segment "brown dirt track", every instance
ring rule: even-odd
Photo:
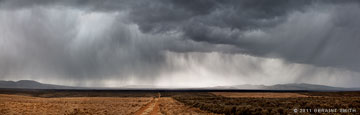
[[[161,97],[160,93],[159,93],[157,98],[155,98],[150,102],[144,106],[134,113],[136,115],[176,115],[180,114],[185,115],[213,115],[213,113],[209,113],[201,110],[200,109],[186,106],[183,104],[175,100],[170,97]]]

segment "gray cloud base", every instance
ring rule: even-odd
[[[295,0],[279,0],[275,1],[263,0],[258,1],[250,0],[230,0],[226,1],[210,0],[198,0],[189,2],[181,0],[157,0],[151,1],[141,0],[125,1],[69,0],[53,1],[43,0],[1,0],[0,5],[0,29],[2,35],[0,40],[0,76],[4,78],[20,76],[50,76],[59,77],[71,80],[83,80],[90,79],[94,81],[109,78],[118,78],[125,82],[135,78],[147,82],[156,82],[157,76],[175,71],[180,68],[172,68],[165,56],[167,51],[180,53],[199,52],[218,52],[226,54],[243,54],[258,57],[283,59],[289,63],[309,64],[314,66],[338,68],[356,72],[360,72],[360,40],[359,36],[360,24],[359,2],[350,0],[342,2],[337,1]],[[300,80],[306,79],[313,76],[310,71],[304,73]],[[257,67],[254,72],[264,71]],[[86,85],[79,82],[77,85]]]

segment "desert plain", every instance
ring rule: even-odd
[[[206,91],[169,91],[161,90],[135,91],[113,90],[35,90],[1,89],[0,96],[0,114],[5,115],[14,115],[18,114],[35,115],[43,115],[47,114],[62,115],[85,115],[89,114],[112,115],[176,115],[180,114],[191,115],[219,115],[223,114],[227,115],[248,114],[310,114],[315,113],[314,109],[320,108],[337,109],[339,111],[325,114],[359,114],[360,108],[360,92],[242,92],[232,91],[228,92]],[[341,113],[338,109],[350,109],[347,113]],[[303,109],[308,109],[313,111],[304,111],[300,113],[294,109],[298,110]]]

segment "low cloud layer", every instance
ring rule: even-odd
[[[149,1],[143,0],[121,1],[71,0],[50,1],[44,0],[1,0],[0,5],[0,79],[9,80],[30,79],[59,84],[83,86],[113,86],[149,84],[179,87],[187,87],[250,84],[271,84],[300,82],[350,87],[358,87],[360,67],[360,21],[360,5],[358,1],[327,1],[307,0],[303,1],[295,0],[280,0],[276,1],[262,0],[258,1],[250,0],[221,1],[217,0],[199,0],[188,2],[180,0],[159,0]]]

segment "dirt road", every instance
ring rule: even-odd
[[[134,113],[136,115],[172,115],[176,114],[195,115],[213,115],[213,113],[209,113],[201,110],[200,109],[186,106],[183,104],[175,100],[170,97],[161,97],[161,95],[159,92],[159,96],[155,98],[153,98],[153,100],[144,106]]]
[[[159,94],[158,92],[158,97],[155,98],[155,96],[152,100],[152,101],[147,104],[134,113],[136,115],[157,115],[161,114],[159,110],[159,104],[158,102],[161,96],[160,92]]]

